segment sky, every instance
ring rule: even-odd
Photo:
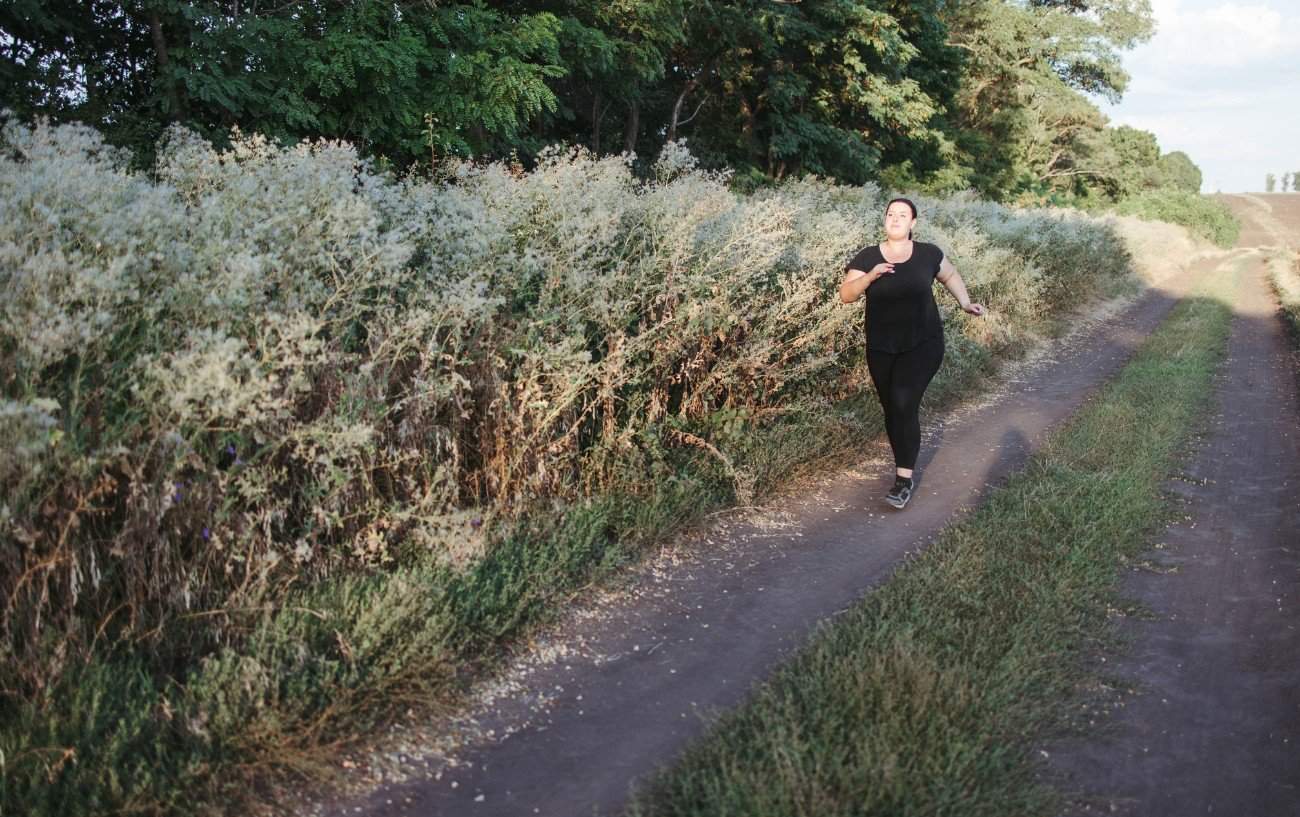
[[[1248,0],[1234,3],[1221,0],[1151,0],[1157,31],[1149,41],[1123,54],[1123,63],[1132,80],[1120,103],[1115,106],[1100,98],[1094,99],[1113,125],[1127,125],[1155,133],[1162,152],[1183,151],[1203,170],[1202,192],[1263,192],[1266,172],[1277,176],[1279,192],[1283,173],[1300,172],[1300,3],[1295,0]]]

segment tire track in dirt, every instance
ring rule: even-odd
[[[387,748],[358,764],[358,789],[381,767],[386,781],[363,792],[309,805],[303,812],[319,814],[576,815],[617,812],[637,779],[672,759],[690,740],[702,734],[715,713],[739,704],[750,687],[805,641],[816,624],[844,609],[887,579],[906,554],[924,546],[953,516],[978,503],[987,490],[1021,467],[1048,431],[1069,416],[1094,389],[1113,375],[1193,283],[1174,275],[1114,316],[1051,345],[1049,354],[1006,370],[1005,380],[988,394],[926,424],[915,498],[902,514],[885,506],[882,498],[892,479],[892,459],[883,436],[864,445],[865,468],[833,474],[757,508],[718,515],[717,523],[682,540],[628,577],[626,591],[600,592],[595,601],[577,607],[505,675],[485,685],[475,710],[454,725],[405,726],[387,739]]]
[[[1128,574],[1122,591],[1155,613],[1154,620],[1122,620],[1119,629],[1133,647],[1107,665],[1117,687],[1108,706],[1112,714],[1098,721],[1100,735],[1068,739],[1044,748],[1056,783],[1074,791],[1064,815],[1116,814],[1149,817],[1201,814],[1265,817],[1300,814],[1300,542],[1300,403],[1296,367],[1267,281],[1263,252],[1242,247],[1245,242],[1284,246],[1280,222],[1253,218],[1257,204],[1240,200],[1232,205],[1245,222],[1236,258],[1243,266],[1227,360],[1216,378],[1216,408],[1184,479],[1168,483],[1186,512],[1183,520],[1167,529],[1147,568]]]

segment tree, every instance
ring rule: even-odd
[[[1158,142],[1154,134],[1128,126],[1120,126],[1107,132],[1115,152],[1115,165],[1111,170],[1110,182],[1112,190],[1112,197],[1118,199],[1137,194],[1143,190],[1158,186],[1157,169],[1160,153]]]
[[[1265,192],[1271,193],[1274,192],[1276,184],[1276,176],[1272,173],[1267,173],[1265,177]]]
[[[566,71],[558,61],[560,22],[550,13],[507,13],[476,4],[434,5],[420,0],[333,2],[326,0],[273,4],[226,1],[135,0],[126,3],[17,0],[0,8],[0,30],[10,37],[0,54],[1,102],[23,113],[47,113],[58,119],[80,119],[100,127],[113,142],[130,145],[147,156],[166,122],[179,121],[217,141],[224,140],[232,124],[290,142],[307,136],[349,139],[368,153],[406,162],[425,154],[430,137],[442,150],[466,153],[504,151],[515,145],[526,123],[558,103],[546,81]],[[426,113],[434,128],[425,130]]]
[[[149,163],[155,140],[169,121],[179,121],[221,144],[234,124],[288,142],[307,137],[347,138],[367,154],[401,165],[445,152],[497,159],[516,153],[526,162],[549,142],[586,143],[596,154],[629,150],[652,157],[668,139],[686,137],[704,167],[726,166],[753,185],[811,172],[852,183],[874,180],[899,187],[945,190],[973,187],[994,198],[1062,199],[1116,195],[1157,181],[1129,178],[1122,172],[1131,137],[1109,133],[1106,119],[1084,94],[1116,98],[1128,82],[1116,54],[1150,35],[1148,0],[647,0],[613,4],[592,0],[302,0],[286,4],[231,0],[11,0],[0,8],[0,106],[89,122]]]
[[[907,75],[915,79],[923,92],[933,101],[936,111],[930,123],[934,135],[926,139],[891,140],[882,150],[880,179],[888,186],[898,189],[920,188],[935,191],[951,191],[972,187],[972,169],[957,156],[956,127],[953,117],[964,70],[965,51],[950,44],[950,32],[944,17],[947,3],[936,0],[892,0],[884,8],[896,19],[918,52],[906,68]]]
[[[134,15],[116,3],[69,0],[13,0],[0,6],[0,107],[8,107],[24,118],[43,113],[56,121],[80,120],[99,126],[114,142],[136,145],[153,142],[168,116],[154,82],[159,72],[146,9]]]
[[[656,131],[670,95],[681,91],[672,87],[676,78],[671,76],[673,52],[686,43],[693,0],[644,0],[636,3],[612,4],[588,0],[545,0],[522,3],[496,3],[512,10],[554,14],[561,26],[559,60],[566,72],[547,82],[559,101],[557,109],[545,111],[535,119],[528,139],[521,149],[531,155],[547,143],[561,141],[587,144],[595,153],[633,151],[645,156],[656,152],[663,139]]]
[[[1114,101],[1128,84],[1117,53],[1149,38],[1154,28],[1147,0],[1116,2],[1109,0],[1029,0],[1023,3],[1004,0],[956,0],[944,16],[952,32],[952,43],[967,52],[966,67],[955,113],[960,158],[971,165],[979,188],[996,197],[1008,197],[1018,192],[1034,197],[1073,196],[1086,192],[1089,182],[1106,178],[1111,171],[1102,165],[1110,158],[1102,133],[1106,119],[1080,92],[1097,93]]]
[[[1203,177],[1199,168],[1183,151],[1175,151],[1161,156],[1157,164],[1158,187],[1167,187],[1192,193],[1198,193],[1202,187]]]
[[[692,151],[707,165],[732,167],[738,178],[760,184],[798,174],[813,173],[857,184],[877,177],[884,156],[899,162],[915,157],[921,175],[943,162],[933,158],[943,151],[944,134],[935,124],[941,108],[927,88],[942,97],[944,84],[955,91],[957,77],[944,69],[958,58],[943,40],[936,2],[897,5],[912,15],[926,35],[924,52],[890,10],[891,2],[844,3],[839,0],[805,0],[799,3],[774,3],[769,0],[695,0],[688,11],[688,37],[674,50],[661,90],[646,90],[643,110],[657,125],[655,132],[660,145],[670,132],[689,138]]]

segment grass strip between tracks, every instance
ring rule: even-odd
[[[1127,365],[1046,442],[1024,469],[989,494],[985,503],[944,530],[929,548],[907,561],[885,585],[822,626],[802,650],[752,693],[745,705],[724,715],[671,766],[645,781],[627,809],[630,815],[934,815],[1006,815],[1051,813],[1061,796],[1040,778],[1033,742],[1050,731],[1069,728],[1066,702],[1092,672],[1085,657],[1118,642],[1107,615],[1117,607],[1120,570],[1137,557],[1172,514],[1160,483],[1176,473],[1213,397],[1213,375],[1226,353],[1238,268],[1230,274],[1207,276],[1202,288],[1179,304]]]

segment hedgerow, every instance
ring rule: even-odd
[[[197,784],[252,766],[264,747],[308,746],[343,736],[350,711],[383,717],[383,697],[455,676],[618,552],[617,541],[670,528],[694,504],[754,501],[797,462],[846,445],[869,411],[860,308],[837,303],[842,264],[879,232],[884,191],[805,177],[747,197],[730,190],[728,173],[700,171],[682,142],[667,145],[646,180],[632,175],[630,155],[595,158],[580,148],[550,147],[531,172],[506,163],[447,162],[433,178],[380,174],[348,144],[321,140],[286,148],[238,131],[226,152],[177,127],[163,137],[153,174],[139,174],[91,128],[6,119],[0,137],[0,672],[0,801],[55,813],[69,805],[166,811],[217,790]],[[941,297],[953,367],[1014,353],[1078,302],[1128,274],[1130,259],[1110,225],[1073,212],[1019,211],[960,197],[922,199],[918,238],[941,244],[990,313],[975,320]],[[819,442],[776,457],[772,442],[786,427]]]

